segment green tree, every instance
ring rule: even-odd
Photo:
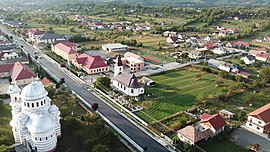
[[[71,33],[72,32],[76,32],[75,29],[75,27],[74,29],[73,27],[69,29]]]
[[[93,148],[92,152],[109,152],[109,149],[106,145],[100,144],[97,145],[96,144]]]
[[[4,145],[0,145],[0,151],[3,152],[11,152],[11,148],[8,146]]]
[[[110,88],[111,80],[109,77],[101,77],[97,78],[95,83],[98,85],[101,84],[106,87],[109,88]]]
[[[260,77],[262,81],[260,82],[263,82],[265,84],[269,82],[270,80],[270,67],[264,67],[260,72]]]

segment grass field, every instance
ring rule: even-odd
[[[218,152],[216,151],[221,152],[247,152],[247,150],[242,147],[235,144],[227,139],[224,139],[220,140],[213,140],[209,143],[202,147],[205,151],[210,152]]]
[[[214,95],[218,93],[222,89],[234,83],[233,81],[225,80],[220,79],[218,76],[212,74],[202,73],[198,71],[192,71],[185,69],[181,70],[167,73],[149,77],[157,83],[154,87],[146,88],[146,94],[154,94],[155,98],[152,98],[144,101],[140,104],[146,109],[141,112],[138,112],[138,115],[145,119],[146,121],[151,122],[155,120],[155,119],[159,120],[163,118],[171,115],[177,112],[185,110],[193,106],[196,102],[196,95],[203,95],[206,97],[209,95]],[[215,88],[215,80],[222,80],[225,84],[221,87]],[[201,80],[196,80],[196,74],[202,74]]]

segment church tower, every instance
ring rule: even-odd
[[[122,63],[120,55],[118,55],[116,59],[116,62],[114,68],[114,77],[115,77],[119,74],[123,72],[123,63]]]
[[[12,114],[16,114],[20,112],[21,110],[20,96],[21,90],[18,86],[15,81],[12,81],[10,86],[9,87],[7,92],[10,96],[11,102],[10,101],[10,105],[12,108]]]

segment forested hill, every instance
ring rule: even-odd
[[[108,1],[112,2],[125,3],[130,3],[135,4],[133,3],[138,3],[146,5],[153,5],[166,6],[164,5],[171,6],[211,6],[218,6],[223,5],[227,6],[234,5],[257,5],[266,4],[270,4],[270,0],[107,0],[107,3]]]

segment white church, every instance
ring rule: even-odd
[[[48,93],[45,89],[42,83],[37,79],[30,83],[21,90],[16,84],[16,82],[12,82],[8,89],[7,93],[10,94],[11,101],[10,105],[12,108],[12,119],[10,123],[14,135],[15,143],[22,144],[26,142],[31,145],[32,149],[39,152],[50,152],[55,150],[57,143],[57,137],[61,137],[60,113],[59,108],[55,105],[51,105],[51,100],[48,96]]]
[[[120,55],[116,58],[116,62],[114,66],[114,77],[112,80],[113,86],[118,90],[129,96],[139,96],[139,95],[144,93],[144,87],[138,83],[136,76],[134,74],[128,75],[124,74],[123,71],[123,66]]]

